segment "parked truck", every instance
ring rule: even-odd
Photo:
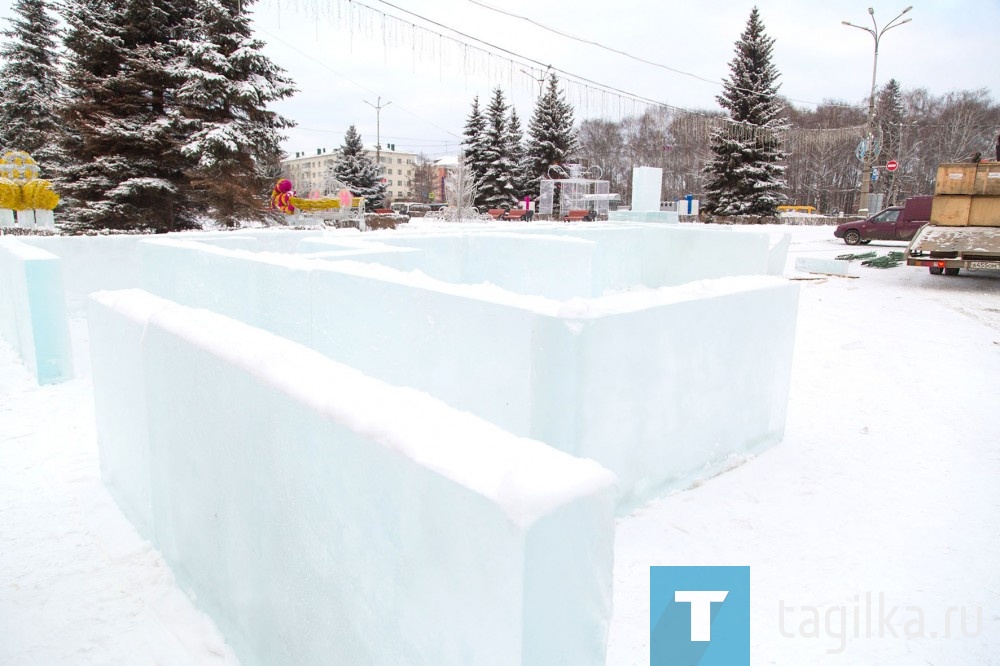
[[[906,263],[911,266],[926,266],[931,274],[959,275],[960,270],[1000,269],[1000,162],[981,162],[977,163],[952,163],[939,165],[929,223],[923,226],[912,239],[906,250]]]
[[[924,195],[907,198],[903,206],[891,206],[863,220],[854,220],[838,225],[834,231],[835,237],[844,239],[847,245],[868,244],[873,240],[910,241],[920,228],[930,220],[932,197]]]

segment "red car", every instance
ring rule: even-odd
[[[904,206],[895,206],[887,208],[864,220],[848,222],[840,225],[834,231],[835,237],[844,239],[845,243],[849,245],[866,244],[874,240],[910,241],[919,229],[929,221],[933,196],[915,196],[907,199]]]

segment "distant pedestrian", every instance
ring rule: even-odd
[[[973,163],[977,163],[981,162],[982,158],[982,154],[980,151],[976,151],[972,156],[970,161]]]
[[[1000,162],[1000,135],[998,135],[996,144],[995,149],[995,155],[996,161]]]

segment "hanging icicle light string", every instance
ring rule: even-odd
[[[669,109],[675,123],[682,123],[687,130],[707,143],[716,129],[726,128],[745,140],[765,140],[777,137],[788,150],[801,149],[815,145],[824,147],[844,141],[861,139],[865,126],[819,130],[788,128],[775,129],[737,123],[726,117],[688,110],[599,83],[481,40],[382,0],[376,1],[415,18],[453,33],[454,37],[352,0],[268,0],[267,4],[283,9],[305,10],[315,20],[326,19],[339,31],[348,35],[352,51],[355,37],[363,37],[366,43],[381,43],[385,63],[389,63],[390,53],[407,53],[415,72],[417,63],[437,63],[440,79],[444,81],[446,72],[462,75],[468,85],[470,77],[506,87],[508,91],[535,94],[538,78],[550,71],[558,73],[562,91],[585,116],[616,117],[638,116],[651,109]]]

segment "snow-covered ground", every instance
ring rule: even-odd
[[[858,268],[857,279],[833,277],[803,282],[786,438],[780,445],[722,475],[654,502],[619,521],[615,553],[615,594],[608,663],[617,666],[648,663],[648,582],[650,565],[750,565],[752,580],[752,640],[754,664],[1000,664],[1000,275],[930,276],[926,270],[902,266],[891,269]],[[54,664],[233,664],[238,662],[212,622],[179,590],[159,555],[138,537],[99,482],[85,321],[72,322],[79,378],[63,384],[38,388],[7,345],[0,343],[0,664],[32,666]],[[797,256],[831,258],[850,249],[832,237],[831,227],[769,227],[794,234],[788,267]],[[899,250],[902,244],[873,244],[864,249]]]

